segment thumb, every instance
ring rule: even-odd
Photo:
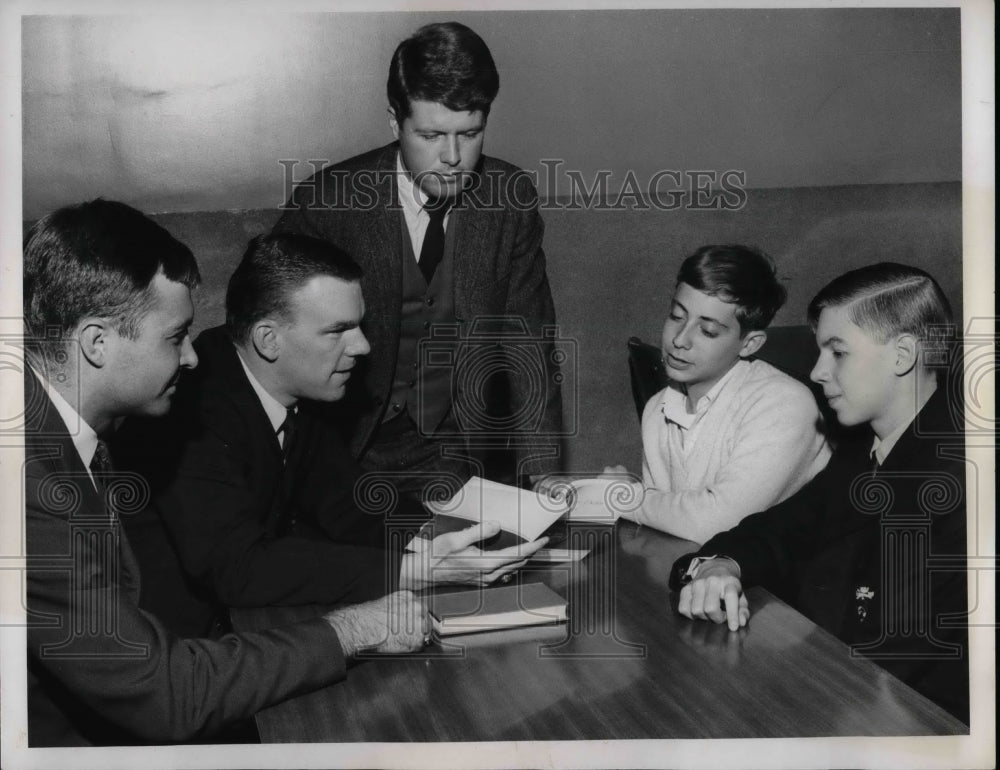
[[[486,521],[460,531],[447,533],[436,538],[435,543],[440,546],[445,554],[463,550],[477,542],[495,535],[500,531],[500,524],[495,521]],[[441,551],[435,550],[436,555],[440,555]]]

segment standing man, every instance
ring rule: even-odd
[[[352,451],[366,469],[409,478],[407,489],[417,495],[430,479],[453,473],[463,482],[476,469],[468,461],[470,444],[503,438],[518,452],[517,476],[537,479],[558,468],[561,415],[560,375],[554,341],[555,314],[541,245],[543,232],[535,188],[521,169],[482,154],[487,117],[499,87],[499,77],[487,44],[471,29],[454,22],[426,25],[398,46],[391,60],[387,85],[389,124],[396,142],[327,168],[297,187],[274,231],[300,233],[327,240],[349,253],[364,269],[362,287],[368,311],[364,328],[373,352],[354,381],[343,411]],[[498,391],[508,396],[501,412],[494,411]]]
[[[188,335],[193,313],[190,291],[200,278],[192,252],[139,212],[121,203],[99,200],[57,211],[39,221],[26,236],[24,250],[24,317],[26,326],[24,495],[26,510],[27,585],[28,739],[30,747],[180,741],[207,736],[268,706],[345,678],[347,659],[366,648],[400,653],[420,648],[426,622],[420,603],[407,591],[278,629],[212,639],[175,637],[157,618],[137,607],[141,576],[119,518],[140,508],[149,496],[142,477],[114,471],[105,441],[119,418],[128,415],[165,416],[182,372],[198,363]]]

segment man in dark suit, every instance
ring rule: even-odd
[[[960,394],[947,392],[932,364],[943,355],[933,349],[934,334],[952,324],[948,303],[935,281],[923,271],[888,262],[851,271],[828,284],[810,304],[809,315],[821,353],[810,377],[820,385],[843,426],[868,425],[872,431],[838,446],[828,466],[791,498],[708,540],[698,552],[678,559],[671,576],[672,587],[680,590],[678,610],[689,617],[728,623],[733,632],[748,622],[750,609],[742,587],[759,583],[786,599],[814,621],[852,646],[852,653],[867,656],[965,722],[969,721],[969,682],[967,643],[965,466]]]
[[[174,637],[154,616],[137,608],[141,577],[119,519],[145,504],[149,493],[141,477],[115,473],[104,441],[119,418],[128,415],[162,416],[168,411],[181,371],[198,363],[188,336],[193,308],[189,290],[200,280],[192,252],[136,210],[119,203],[99,200],[58,211],[40,220],[27,234],[24,250],[24,313],[28,362],[25,371],[25,481],[27,564],[28,745],[49,746],[179,741],[206,736],[269,705],[344,678],[348,659],[362,649],[375,647],[391,653],[419,649],[427,625],[422,606],[407,592],[331,612],[325,616],[279,629],[207,640]]]
[[[194,344],[201,365],[183,380],[169,420],[150,420],[124,428],[130,467],[151,481],[156,509],[196,590],[204,588],[218,618],[225,607],[307,604],[366,600],[397,588],[418,590],[434,583],[489,583],[521,566],[546,541],[484,553],[474,543],[499,531],[495,521],[440,535],[417,552],[411,549],[425,543],[412,537],[429,516],[420,503],[401,498],[388,481],[364,477],[327,413],[329,404],[341,399],[353,370],[371,348],[360,327],[365,311],[360,288],[361,270],[346,254],[327,242],[292,233],[253,238],[229,283],[226,297],[227,325],[202,332]],[[202,633],[212,619],[177,585],[150,597],[147,605],[179,630]],[[159,523],[151,510],[126,522],[136,544],[141,563],[155,556]]]
[[[536,190],[523,170],[482,154],[487,117],[500,83],[490,51],[480,36],[459,23],[428,24],[398,46],[391,60],[388,82],[389,123],[396,142],[327,168],[296,187],[274,232],[296,232],[327,240],[348,252],[364,269],[362,288],[369,312],[363,327],[374,349],[344,404],[343,419],[349,433],[351,450],[367,469],[406,479],[408,490],[418,494],[427,482],[449,473],[464,481],[473,471],[483,474],[475,444],[501,441],[516,450],[517,467],[496,473],[505,480],[540,478],[557,468],[562,424],[559,361],[564,355],[555,338],[555,314],[546,274]]]

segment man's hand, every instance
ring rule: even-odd
[[[486,585],[518,569],[527,563],[528,558],[547,543],[547,538],[494,551],[484,551],[473,544],[497,534],[500,530],[499,523],[491,521],[459,531],[442,534],[430,541],[417,536],[408,547],[416,552],[406,554],[402,560],[400,574],[400,587],[415,590],[442,583],[460,583]]]
[[[619,464],[612,466],[606,466],[601,475],[597,478],[611,478],[616,479],[630,475],[627,469],[624,465]]]
[[[336,631],[346,657],[355,657],[360,651],[371,650],[382,653],[406,653],[422,648],[430,629],[429,619],[421,602],[409,591],[399,591],[381,598],[361,604],[344,607],[331,612],[324,617]]]
[[[710,559],[699,566],[692,582],[684,586],[680,592],[678,610],[684,616],[695,619],[710,620],[715,623],[728,622],[729,629],[734,631],[747,624],[750,613],[747,599],[742,590],[739,567],[733,560],[726,558]]]

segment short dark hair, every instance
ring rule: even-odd
[[[392,56],[387,83],[388,100],[397,120],[401,122],[411,114],[411,101],[415,99],[439,103],[454,111],[480,111],[487,116],[499,89],[499,75],[488,47],[479,35],[467,27],[457,22],[427,24],[417,30],[411,37],[400,43]]]
[[[881,345],[898,334],[912,334],[922,341],[934,340],[933,327],[937,327],[939,335],[952,323],[952,312],[948,301],[937,282],[924,270],[896,263],[881,262],[847,272],[827,284],[811,301],[808,308],[808,321],[815,330],[823,308],[848,306],[848,317]]]
[[[786,290],[778,280],[774,263],[764,252],[747,246],[729,244],[725,245],[706,245],[684,260],[678,273],[677,284],[685,283],[700,291],[737,306],[735,314],[743,334],[749,331],[766,329],[786,299]]]
[[[317,276],[330,276],[348,282],[358,282],[362,276],[362,268],[344,252],[328,242],[307,236],[281,233],[257,236],[250,241],[240,263],[229,280],[226,296],[226,324],[232,338],[239,343],[248,341],[255,323],[267,317],[288,318],[291,312],[290,301],[292,293]]]
[[[190,249],[141,212],[123,203],[98,199],[81,204],[62,208],[42,218],[27,231],[23,244],[23,311],[29,347],[35,341],[63,340],[85,317],[109,317],[118,333],[133,340],[138,334],[141,320],[150,307],[153,295],[149,285],[158,273],[194,289],[200,281],[198,266]],[[42,355],[48,357],[51,345],[42,345]]]

